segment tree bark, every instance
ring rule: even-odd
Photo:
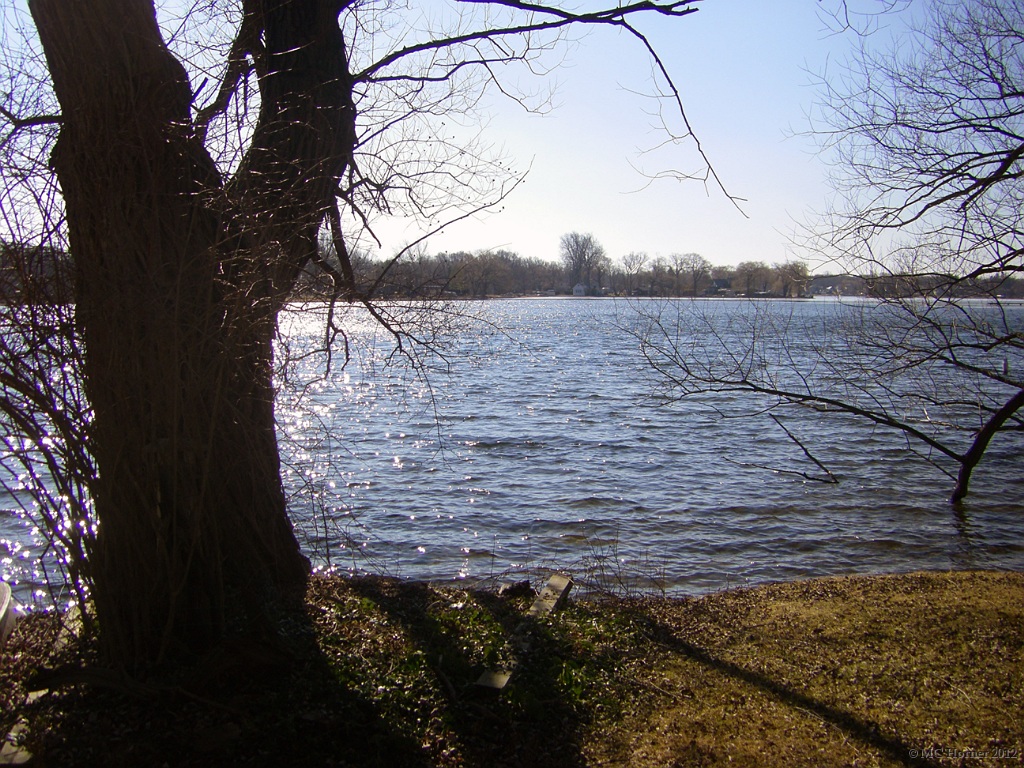
[[[103,645],[113,658],[134,666],[183,650],[197,653],[220,641],[226,632],[260,621],[263,601],[301,594],[308,568],[286,515],[274,421],[272,343],[277,317],[310,250],[353,143],[351,94],[335,4],[322,1],[247,3],[247,13],[259,14],[267,62],[261,80],[261,111],[250,150],[235,178],[225,184],[205,148],[191,133],[192,92],[184,69],[163,42],[151,2],[116,0],[69,3],[64,0],[30,0],[64,122],[52,160],[63,190],[71,249],[76,267],[76,316],[85,345],[85,387],[94,412],[92,427],[98,474],[92,489],[99,529],[89,568]]]
[[[1015,393],[982,427],[978,432],[970,448],[960,459],[961,466],[950,501],[955,504],[961,502],[968,493],[970,482],[974,469],[981,460],[991,441],[1007,421],[1019,410],[1024,407],[1024,388]]]

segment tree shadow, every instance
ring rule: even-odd
[[[691,660],[723,676],[737,680],[760,690],[791,708],[808,712],[839,730],[848,738],[876,751],[895,763],[916,768],[938,768],[938,763],[923,757],[916,757],[918,749],[896,737],[885,735],[876,723],[861,718],[850,712],[813,698],[761,672],[750,669],[720,657],[704,648],[680,638],[672,627],[653,618],[647,613],[624,606],[625,610],[631,612],[635,621],[645,624],[652,639],[660,645],[684,658]]]
[[[543,622],[530,623],[515,636],[529,638],[529,652],[520,652],[514,680],[500,693],[475,685],[488,663],[467,635],[488,634],[496,664],[509,660],[498,647],[520,627],[527,598],[514,599],[483,591],[471,594],[474,616],[449,623],[438,601],[457,599],[458,591],[438,591],[420,583],[374,578],[330,579],[311,585],[303,612],[277,615],[273,636],[238,636],[201,659],[134,679],[100,664],[94,648],[86,642],[39,661],[45,668],[34,676],[33,685],[49,689],[18,709],[28,725],[22,742],[39,763],[66,766],[385,766],[581,766],[579,742],[584,719],[559,677],[573,651]]]
[[[314,605],[302,610],[291,610],[274,615],[275,632],[233,637],[200,659],[181,659],[138,678],[100,664],[94,644],[86,638],[54,654],[50,643],[45,651],[37,647],[36,672],[17,684],[37,693],[21,692],[22,745],[36,764],[68,766],[340,766],[431,765],[419,744],[408,734],[396,733],[374,702],[337,678],[321,646],[312,620]],[[3,656],[33,645],[15,638],[3,651]]]
[[[415,648],[421,651],[446,700],[447,724],[467,765],[485,766],[564,766],[568,768],[585,764],[579,748],[585,719],[582,707],[576,707],[564,682],[565,663],[575,656],[567,642],[559,638],[548,623],[524,617],[524,609],[532,600],[532,594],[517,599],[505,597],[490,591],[471,591],[472,602],[485,614],[476,624],[489,623],[492,631],[500,626],[501,648],[490,647],[490,663],[481,663],[479,652],[471,653],[457,626],[446,624],[435,611],[438,594],[424,583],[362,578],[348,583],[353,591],[372,602],[407,634]],[[509,684],[500,691],[476,684],[484,671],[494,671],[514,665],[515,670]]]

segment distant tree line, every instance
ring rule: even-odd
[[[409,298],[439,296],[463,298],[540,295],[571,295],[575,292],[590,296],[656,296],[660,297],[713,296],[799,297],[807,293],[811,277],[805,263],[795,261],[770,265],[762,261],[746,261],[734,266],[717,266],[697,253],[682,253],[653,257],[641,252],[631,252],[613,261],[593,235],[571,232],[561,239],[561,263],[522,255],[510,250],[461,251],[430,254],[422,250],[409,253],[399,259],[374,260],[356,252],[350,256],[356,284],[363,291],[382,297]],[[330,294],[331,276],[312,263],[299,283],[299,293],[306,298]],[[320,246],[329,251],[330,242]]]
[[[1024,279],[1009,273],[1000,273],[992,275],[958,276],[936,274],[894,273],[890,274],[864,276],[847,274],[813,276],[808,284],[809,293],[818,296],[860,296],[888,299],[939,296],[946,298],[972,298],[985,297],[1020,300],[1024,298]]]
[[[385,298],[484,298],[509,296],[572,295],[574,287],[581,285],[586,296],[609,296],[798,298],[805,296],[854,296],[886,298],[927,294],[931,282],[937,288],[948,284],[948,278],[938,275],[865,275],[837,274],[811,275],[806,264],[798,261],[770,264],[755,259],[732,266],[715,265],[696,252],[653,257],[641,252],[630,252],[614,262],[592,236],[573,233],[564,237],[561,263],[521,255],[507,249],[429,254],[423,250],[406,254],[400,259],[372,259],[358,252],[350,254],[355,282],[365,294]],[[4,302],[31,300],[32,296],[69,298],[72,264],[68,255],[49,249],[31,249],[31,254],[15,245],[0,244],[0,297]],[[961,297],[995,296],[1010,299],[1024,299],[1024,280],[1014,275],[991,275],[957,282]],[[312,263],[297,283],[296,298],[328,297],[332,290],[331,275]]]
[[[458,298],[546,295],[571,295],[575,292],[590,296],[798,298],[813,295],[890,297],[896,295],[918,294],[927,289],[928,276],[811,275],[806,263],[798,261],[769,264],[760,260],[743,261],[734,266],[715,265],[695,252],[652,257],[642,252],[630,252],[613,261],[592,235],[573,232],[561,238],[561,263],[521,255],[511,250],[460,251],[431,254],[421,250],[398,259],[374,260],[358,253],[351,256],[357,285],[379,297],[420,298],[443,296]],[[960,282],[962,296],[1001,296],[1005,298],[1024,298],[1024,281],[1009,275]],[[308,269],[298,289],[303,298],[329,294],[331,279],[314,265]],[[937,286],[945,281],[940,275],[933,280]]]

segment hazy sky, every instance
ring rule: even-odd
[[[706,0],[698,13],[678,20],[661,19],[644,27],[682,89],[688,116],[709,158],[732,194],[746,199],[741,215],[717,188],[697,182],[660,181],[650,185],[630,164],[641,163],[650,170],[699,167],[691,144],[644,159],[637,152],[661,141],[648,110],[651,102],[629,91],[650,88],[650,64],[638,44],[608,30],[589,35],[558,71],[557,109],[545,116],[531,115],[508,103],[496,102],[487,135],[524,167],[532,167],[525,183],[505,202],[502,212],[454,225],[428,242],[430,252],[506,248],[524,255],[557,260],[560,236],[568,231],[592,232],[615,261],[628,251],[644,251],[653,256],[695,251],[715,263],[732,264],[753,258],[773,262],[800,256],[787,242],[795,220],[804,220],[809,210],[820,209],[828,193],[824,166],[809,138],[791,135],[807,128],[806,114],[816,98],[813,73],[821,73],[829,59],[844,59],[851,46],[850,36],[828,34],[816,0]],[[413,237],[411,231],[381,226],[384,256]]]

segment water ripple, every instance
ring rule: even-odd
[[[524,300],[486,303],[474,307],[508,334],[468,330],[448,353],[450,372],[424,381],[416,371],[384,366],[392,349],[355,315],[350,340],[354,357],[344,371],[325,376],[320,357],[299,360],[288,381],[309,384],[303,401],[283,383],[277,409],[285,473],[298,534],[315,563],[441,580],[473,578],[522,568],[559,567],[631,577],[638,583],[679,592],[698,592],[765,581],[833,574],[976,567],[1024,569],[1023,437],[994,443],[976,476],[968,504],[958,513],[946,502],[951,480],[908,451],[898,437],[837,414],[794,413],[789,423],[842,481],[830,486],[773,470],[794,469],[817,473],[797,446],[766,417],[726,418],[746,402],[732,394],[679,404],[655,397],[635,340],[622,330],[630,308],[612,301]],[[0,515],[0,561],[7,576],[20,565],[9,541],[35,546],[9,516]],[[321,325],[298,313],[286,319],[285,333],[296,351],[321,339]],[[816,304],[808,301],[794,311],[814,313]]]

